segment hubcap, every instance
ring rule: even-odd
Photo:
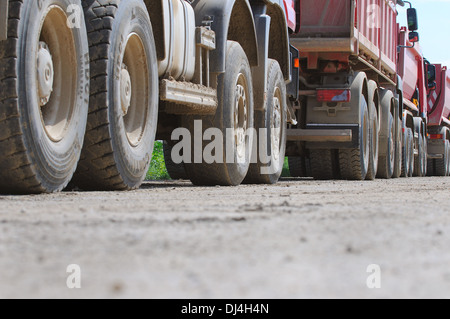
[[[39,42],[39,48],[37,58],[37,71],[39,94],[39,105],[42,106],[46,105],[49,101],[53,90],[54,70],[52,57],[49,48],[45,42]]]
[[[119,78],[117,83],[118,99],[120,102],[120,107],[124,124],[125,134],[131,147],[138,147],[143,139],[147,128],[148,117],[150,110],[151,85],[150,80],[151,76],[144,43],[141,38],[137,33],[131,33],[128,37],[123,58],[121,62],[122,67],[118,73]]]
[[[235,129],[235,140],[237,157],[239,163],[245,162],[246,150],[246,138],[248,122],[248,103],[246,93],[246,83],[245,78],[243,74],[239,74],[236,86],[236,92],[235,111],[234,113],[235,117],[234,121]]]
[[[281,124],[282,119],[281,112],[281,101],[280,90],[277,88],[273,98],[273,102],[272,121],[273,121],[271,129],[271,151],[272,157],[275,162],[278,162],[280,155],[280,146]]]
[[[369,161],[370,146],[370,142],[369,138],[370,136],[370,132],[369,115],[367,109],[367,105],[364,100],[365,110],[365,112],[363,118],[363,146],[362,144],[364,155],[363,153],[365,167],[368,167]]]
[[[121,79],[120,82],[121,107],[123,112],[124,117],[127,113],[131,103],[132,90],[131,89],[131,78],[129,73],[127,67],[123,64],[120,76]]]
[[[81,76],[78,69],[78,64],[81,58],[77,54],[77,49],[73,30],[67,26],[67,16],[64,9],[56,5],[50,5],[48,10],[42,21],[42,26],[39,35],[36,39],[36,59],[33,68],[35,75],[33,83],[37,89],[33,92],[36,97],[36,105],[39,109],[42,127],[49,139],[55,143],[59,142],[69,134],[75,126],[73,119],[77,109],[78,111],[78,94],[82,84],[83,83],[79,83]],[[81,120],[76,119],[75,123]]]

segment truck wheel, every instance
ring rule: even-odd
[[[423,170],[423,175],[421,176],[427,176],[428,160],[428,145],[427,134],[423,134],[422,139],[423,137],[423,150],[424,148],[423,155],[423,160],[422,164]]]
[[[316,149],[310,149],[310,156],[311,174],[314,179],[321,180],[330,180],[338,178],[338,174],[339,170],[337,160],[338,155],[336,150],[322,149],[324,150]]]
[[[392,114],[389,114],[388,127],[388,132],[387,137],[388,135],[387,144],[386,155],[379,157],[377,177],[381,178],[390,179],[392,176],[394,171],[395,155],[395,143],[394,138],[395,140],[394,133],[395,128],[394,125],[394,120]]]
[[[84,1],[84,9],[89,37],[91,57],[91,93],[87,131],[79,167],[74,178],[74,184],[84,190],[126,190],[138,188],[145,177],[151,160],[157,124],[158,108],[158,77],[156,52],[151,23],[143,0],[108,0],[106,1]]]
[[[427,176],[435,176],[435,160],[433,159],[429,159],[427,162]]]
[[[445,146],[443,154],[443,157],[440,159],[435,159],[435,175],[438,176],[448,176],[449,165],[449,161],[448,157],[449,153],[449,141],[445,139]]]
[[[369,81],[369,102],[370,130],[370,139],[369,148],[370,146],[369,155],[369,162],[366,180],[375,180],[377,172],[378,167],[378,163],[379,149],[378,151],[379,144],[379,140],[378,135],[379,129],[377,109],[375,106],[374,98],[377,88],[377,84],[373,81]]]
[[[255,111],[255,126],[257,138],[253,142],[257,144],[252,148],[258,154],[253,154],[257,162],[250,164],[249,170],[244,182],[256,184],[275,184],[279,179],[283,169],[286,145],[287,105],[286,84],[280,66],[276,60],[269,59],[268,63],[267,94],[266,105],[264,109]]]
[[[61,191],[69,182],[76,168],[82,147],[88,109],[89,89],[89,72],[87,35],[82,16],[80,28],[69,28],[67,23],[71,5],[80,6],[80,0],[48,0],[44,1],[9,1],[8,38],[0,43],[0,192],[9,194],[46,193]]]
[[[408,142],[410,145],[409,152],[409,166],[408,177],[413,177],[414,169],[414,136],[413,131],[412,129],[408,129]]]
[[[447,148],[447,176],[450,176],[450,144]],[[446,142],[450,143],[449,141]]]
[[[412,135],[412,131],[410,128],[406,128],[404,134],[403,141],[404,141],[402,149],[402,171],[401,176],[404,177],[409,177],[413,170],[413,167],[411,167],[411,164],[413,164],[414,154],[414,148]]]
[[[186,170],[191,182],[195,185],[214,186],[212,185],[235,186],[241,184],[248,172],[253,142],[253,135],[249,134],[253,128],[254,122],[253,87],[250,66],[246,55],[240,44],[234,41],[228,41],[227,45],[225,73],[218,76],[218,107],[215,116],[201,117],[203,132],[208,129],[220,129],[223,140],[223,158],[219,159],[221,163],[206,161],[203,155],[200,163],[185,163]],[[194,120],[198,117],[186,116],[183,120],[184,126],[188,128],[194,138]],[[206,144],[197,146],[193,137],[192,153],[202,152]],[[231,139],[226,139],[228,134]],[[232,154],[226,153],[231,150]]]
[[[339,158],[340,172],[343,179],[350,180],[365,180],[369,168],[370,146],[370,120],[368,106],[365,97],[361,97],[361,105],[360,103],[361,114],[359,134],[360,140],[359,142],[360,146],[358,149],[343,149],[339,150]]]
[[[402,168],[402,121],[399,119],[397,119],[397,127],[399,128],[398,135],[396,139],[395,153],[394,172],[392,178],[398,178],[401,176]]]
[[[423,177],[424,175],[424,165],[426,165],[426,163],[424,163],[424,141],[422,137],[422,134],[419,129],[418,136],[417,144],[418,148],[418,154],[414,159],[414,176],[419,177]]]
[[[291,177],[309,177],[311,176],[310,159],[303,156],[296,156],[294,157],[288,157],[289,170],[290,172]]]
[[[165,164],[166,168],[171,179],[176,180],[180,180],[180,179],[184,180],[189,178],[188,177],[184,166],[184,163],[177,164],[173,162],[171,154],[172,150],[172,147],[168,142],[164,141],[163,145],[163,149]]]

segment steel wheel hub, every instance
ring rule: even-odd
[[[236,145],[237,157],[240,161],[245,160],[246,144],[246,139],[247,117],[247,100],[245,88],[242,84],[237,84],[236,89],[235,115],[235,123]],[[239,76],[242,77],[242,75]]]
[[[120,90],[121,102],[121,106],[123,113],[124,117],[128,112],[129,108],[131,104],[132,89],[131,84],[131,78],[127,68],[124,64],[123,66],[120,75]]]
[[[46,105],[49,101],[53,91],[54,71],[52,56],[48,47],[44,42],[39,42],[39,49],[37,57],[37,72],[39,95],[39,105],[42,106]]]
[[[273,124],[271,128],[270,129],[272,130],[271,135],[271,143],[272,147],[271,148],[272,156],[275,161],[278,161],[280,156],[280,144],[281,122],[281,110],[280,99],[276,96],[274,96],[273,101],[273,115],[272,113]]]

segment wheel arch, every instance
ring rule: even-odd
[[[290,70],[291,66],[289,44],[289,34],[287,26],[286,16],[284,10],[279,5],[274,3],[267,6],[267,13],[271,18],[270,30],[269,37],[269,50],[268,54],[269,58],[273,59],[279,62],[282,71],[286,80],[290,80],[291,74]]]
[[[241,45],[249,60],[250,66],[254,66],[258,65],[258,51],[255,24],[250,4],[248,0],[200,0],[192,3],[196,14],[196,26],[204,25],[205,21],[210,21],[212,30],[216,32],[216,49],[211,52],[211,66],[210,71],[213,73],[221,73],[225,72],[225,62],[227,41],[232,40],[237,42]]]

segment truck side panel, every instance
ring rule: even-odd
[[[322,53],[332,52],[337,53],[346,53],[354,56],[358,56],[373,65],[373,67],[388,75],[391,80],[395,81],[397,57],[397,13],[391,1],[383,0],[301,0],[301,7],[302,12],[301,21],[300,33],[292,38],[292,44],[303,53],[304,57],[310,58],[317,54],[319,59],[327,59],[327,55]]]
[[[323,38],[350,38],[351,13],[351,1],[333,0],[301,0],[301,30],[299,36],[303,38],[311,37],[312,38],[318,37]]]
[[[399,54],[398,69],[398,75],[402,78],[403,82],[403,97],[408,100],[411,100],[415,92],[419,78],[424,75],[419,73],[419,64],[422,59],[422,55],[418,44],[413,48],[402,48]],[[406,42],[406,38],[407,34],[406,30],[402,30],[401,34],[400,32],[399,44],[404,46],[411,45],[409,42]]]
[[[444,119],[449,119],[450,115],[450,70],[447,70],[447,68],[440,65],[436,65],[436,90],[431,92],[428,98],[428,107],[429,115],[428,124],[432,126],[437,125],[441,125]]]
[[[367,54],[376,61],[380,59],[383,71],[387,71],[395,75],[397,59],[397,54],[396,50],[397,46],[397,12],[391,1],[383,0],[357,0],[357,30],[355,30],[355,35],[359,41],[360,50]]]

